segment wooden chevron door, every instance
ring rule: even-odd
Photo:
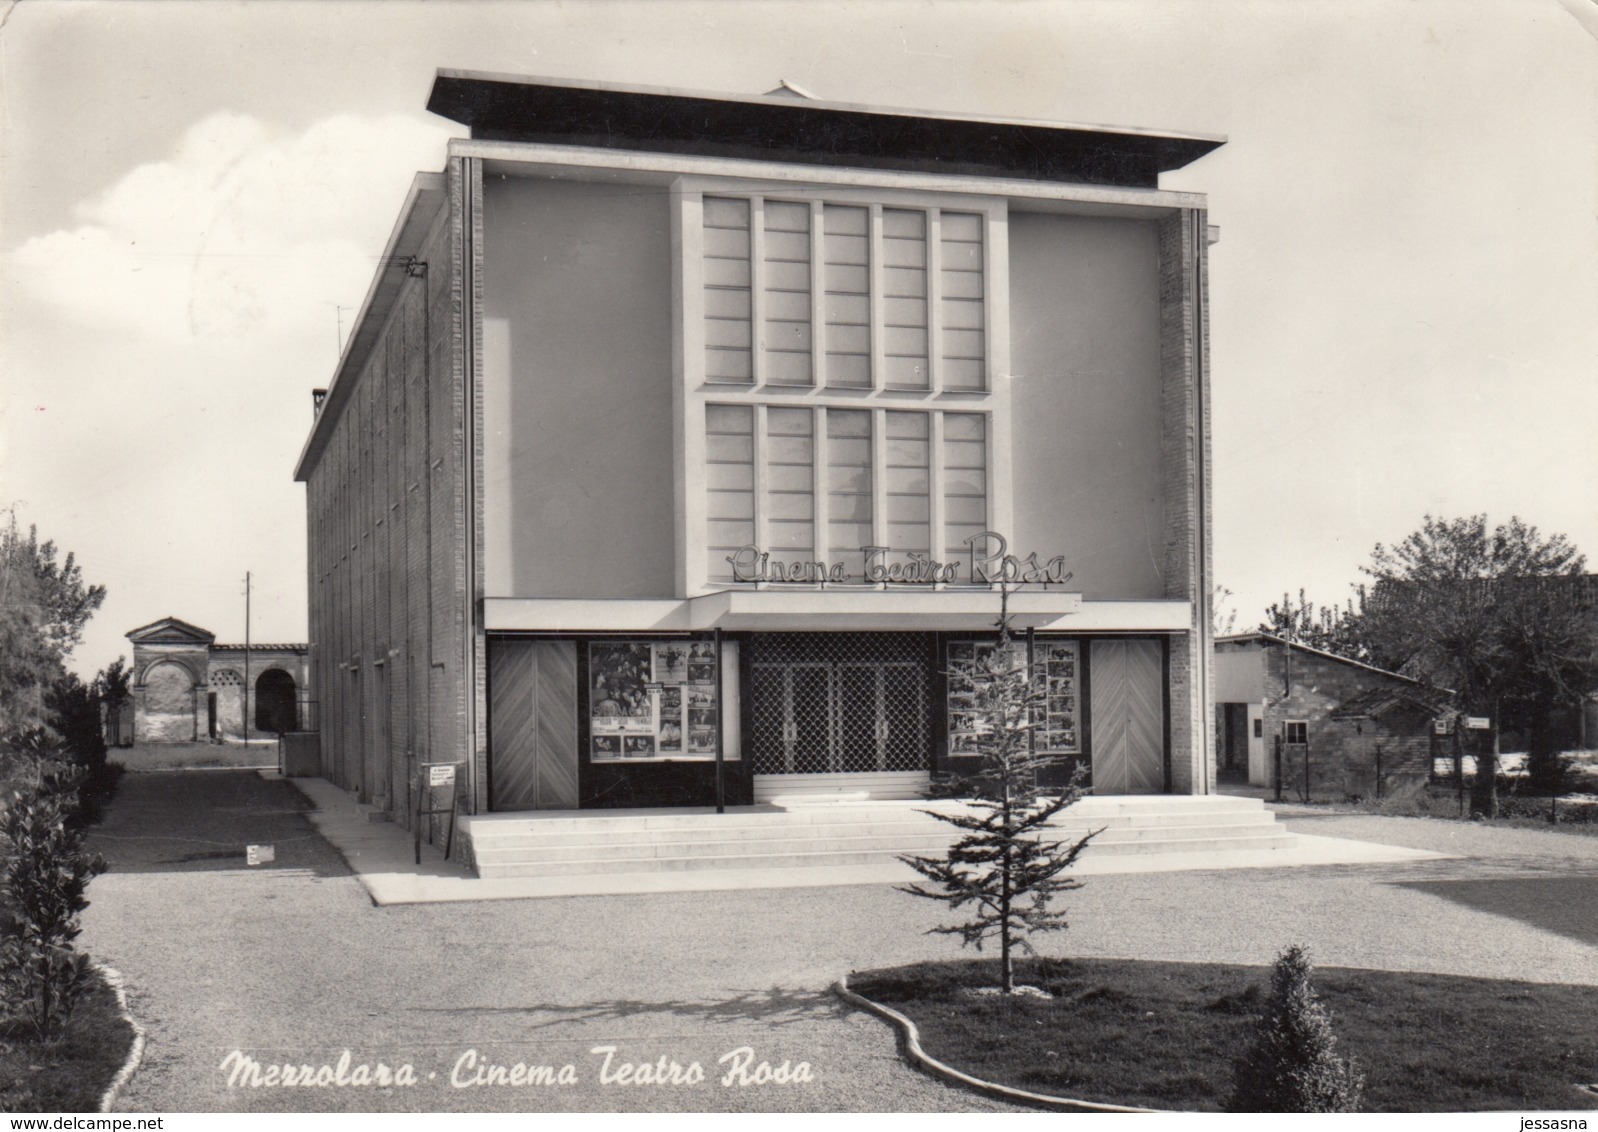
[[[578,740],[576,642],[568,641],[489,640],[489,716],[490,808],[497,811],[578,807]]]
[[[1095,794],[1161,793],[1164,788],[1164,698],[1161,648],[1158,641],[1138,639],[1092,640],[1089,667],[1092,782]]]

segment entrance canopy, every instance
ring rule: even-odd
[[[486,631],[498,632],[697,632],[719,628],[729,631],[980,631],[992,629],[1000,613],[1001,596],[996,589],[754,589],[722,591],[684,600],[487,598],[484,602],[483,620]],[[1059,631],[1179,632],[1189,628],[1192,607],[1183,600],[1083,601],[1080,593],[1051,590],[1012,592],[1007,600],[1014,628]]]
[[[982,631],[992,628],[1000,613],[1001,596],[996,589],[752,589],[726,590],[685,600],[488,598],[484,600],[483,624],[489,632],[698,632],[719,628],[729,631]],[[1177,632],[1188,629],[1192,610],[1186,601],[1083,601],[1079,593],[1050,590],[1011,592],[1008,602],[1014,628],[1064,632],[1087,631]]]

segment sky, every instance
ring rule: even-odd
[[[424,110],[438,67],[755,94],[785,78],[830,101],[1227,135],[1225,147],[1162,179],[1162,187],[1205,193],[1220,235],[1210,272],[1216,573],[1243,628],[1288,590],[1340,603],[1377,542],[1398,542],[1427,515],[1517,516],[1598,556],[1598,15],[1594,0],[1276,0],[598,2],[20,0],[0,12],[0,505],[76,556],[86,579],[109,589],[72,662],[86,676],[128,651],[127,631],[170,614],[241,641],[249,572],[253,641],[306,640],[304,490],[291,474],[311,422],[311,389],[326,385],[414,171],[441,169],[447,139],[465,130]]]

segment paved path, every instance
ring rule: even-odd
[[[993,1107],[904,1068],[882,1023],[839,1008],[826,989],[840,971],[959,954],[951,941],[922,934],[938,921],[938,907],[879,886],[658,894],[377,907],[337,854],[314,831],[292,786],[246,773],[130,775],[93,843],[113,864],[91,887],[83,946],[127,976],[134,1010],[150,1030],[145,1063],[121,1102],[126,1110],[961,1110]],[[1351,817],[1292,821],[1297,831],[1387,841],[1461,856],[1409,864],[1097,876],[1071,898],[1072,930],[1045,942],[1051,953],[1266,963],[1289,941],[1309,944],[1317,962],[1598,985],[1598,838],[1401,819]],[[220,1064],[236,1048],[264,1063],[334,1064],[346,1048],[355,1063],[414,1064],[420,1082],[407,1088],[229,1088]],[[450,1073],[468,1049],[497,1064],[573,1065],[575,1086],[452,1088]],[[610,1044],[618,1061],[700,1063],[707,1080],[678,1086],[602,1084],[596,1047]],[[720,1056],[747,1045],[757,1061],[809,1063],[811,1083],[721,1086]],[[251,871],[242,864],[245,843],[274,843],[277,862]]]

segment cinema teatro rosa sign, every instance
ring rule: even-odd
[[[1065,569],[1064,556],[1058,555],[1042,562],[1035,551],[1023,557],[1009,553],[1007,540],[997,532],[985,531],[964,540],[968,549],[966,562],[939,562],[923,552],[906,552],[907,561],[885,561],[892,548],[879,546],[861,546],[859,570],[852,574],[845,563],[813,560],[781,561],[755,545],[746,545],[727,557],[736,584],[793,583],[816,585],[906,584],[921,585],[1065,584],[1073,575]]]

